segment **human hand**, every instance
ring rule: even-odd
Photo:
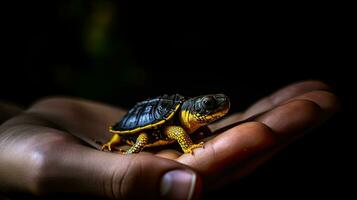
[[[211,129],[215,130],[227,124],[256,115],[250,122],[241,124],[207,140],[204,149],[194,149],[194,155],[184,154],[172,149],[163,150],[153,153],[144,152],[133,155],[119,155],[95,150],[82,142],[80,138],[95,146],[91,139],[105,141],[112,135],[105,133],[107,126],[117,121],[125,112],[121,109],[85,100],[61,98],[51,98],[38,102],[22,114],[8,121],[0,127],[0,163],[0,187],[10,191],[22,191],[38,194],[47,194],[57,192],[74,193],[115,198],[157,198],[163,191],[166,195],[172,195],[172,199],[198,195],[202,179],[205,186],[210,187],[218,187],[252,172],[255,168],[268,159],[276,152],[304,133],[325,120],[338,109],[338,103],[335,96],[327,91],[328,87],[322,83],[314,81],[308,81],[289,86],[258,102],[245,112],[234,115],[226,119],[211,125]],[[172,175],[163,175],[173,170]],[[172,180],[174,185],[164,182]]]

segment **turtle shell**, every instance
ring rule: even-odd
[[[178,94],[172,95],[165,95],[143,101],[138,103],[131,109],[128,112],[120,121],[110,128],[110,132],[121,134],[131,133],[135,133],[142,130],[156,128],[162,125],[167,121],[171,119],[174,115],[184,100],[184,97]]]

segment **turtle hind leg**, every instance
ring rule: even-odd
[[[101,147],[102,150],[107,150],[112,151],[112,147],[115,145],[119,144],[121,140],[119,135],[118,134],[114,134],[110,140]]]
[[[148,144],[149,138],[147,134],[145,133],[141,133],[137,138],[135,144],[130,147],[126,152],[123,152],[123,154],[127,154],[138,153],[142,151],[144,147]]]
[[[184,153],[193,153],[193,149],[203,147],[203,144],[205,143],[202,142],[198,144],[194,144],[187,133],[186,132],[182,127],[178,126],[169,126],[165,128],[165,132],[169,138],[176,140],[180,145]]]

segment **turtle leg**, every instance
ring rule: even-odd
[[[140,133],[140,134],[136,140],[135,144],[133,145],[125,152],[123,153],[126,154],[139,153],[148,143],[148,139],[149,139],[148,135],[145,133]]]
[[[105,150],[106,150],[106,149],[110,151],[112,151],[112,147],[115,145],[120,143],[120,136],[118,134],[114,134],[110,140],[108,141],[110,142],[108,142],[101,146],[103,147],[100,149]]]
[[[183,128],[179,126],[169,126],[165,128],[165,132],[167,136],[171,139],[177,140],[185,154],[186,153],[193,153],[192,149],[203,147],[203,142],[196,144],[193,143],[189,136]]]

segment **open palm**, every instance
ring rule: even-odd
[[[116,121],[125,114],[124,110],[115,107],[81,99],[55,97],[42,100],[36,103],[27,110],[4,123],[0,128],[0,187],[9,192],[20,191],[36,194],[49,194],[57,192],[101,196],[117,199],[126,198],[155,198],[162,196],[173,199],[186,199],[198,197],[202,184],[206,187],[219,187],[250,173],[279,150],[295,139],[301,136],[307,131],[323,122],[338,109],[338,103],[336,98],[325,84],[315,81],[306,81],[288,86],[259,101],[244,112],[235,114],[210,126],[211,130],[216,130],[229,124],[249,118],[246,122],[233,127],[219,134],[215,134],[206,139],[204,148],[195,149],[193,154],[182,154],[180,150],[167,149],[130,155],[123,155],[107,152],[99,151],[100,145],[94,141],[106,141],[111,135],[106,131],[108,126]]]

